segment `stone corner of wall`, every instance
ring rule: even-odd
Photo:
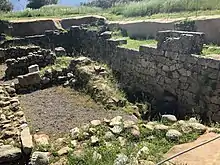
[[[139,51],[142,55],[143,53],[146,54],[159,55],[163,56],[164,55],[164,51],[156,48],[156,47],[148,45],[142,45],[139,47]]]
[[[125,39],[114,39],[110,38],[112,39],[107,39],[107,41],[109,44],[113,44],[117,46],[120,45],[127,44],[127,40]]]

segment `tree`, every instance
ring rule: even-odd
[[[11,2],[8,1],[10,0],[0,0],[0,11],[2,11],[7,12],[12,10],[13,8],[13,6]]]
[[[28,0],[29,2],[27,5],[28,8],[38,9],[43,6],[53,4],[57,4],[58,2],[58,0]]]

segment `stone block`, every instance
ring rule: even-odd
[[[32,151],[33,146],[32,137],[30,133],[29,127],[25,127],[21,132],[21,142],[23,150],[26,155],[29,155]]]
[[[14,146],[8,145],[2,145],[4,146],[0,146],[0,163],[7,164],[5,163],[9,163],[20,159],[22,155],[21,149],[13,147]]]
[[[40,84],[41,81],[40,74],[39,72],[32,72],[34,73],[29,73],[25,75],[18,76],[19,85],[22,87],[27,87],[27,86]]]
[[[32,65],[28,67],[28,69],[29,73],[38,72],[39,72],[39,67],[36,63],[35,65]]]
[[[204,33],[196,32],[178,31],[170,30],[166,30],[168,31],[159,31],[156,38],[158,42],[157,48],[163,50],[168,51],[181,53],[186,54],[201,54],[203,47],[204,42],[204,38],[205,34]]]
[[[152,55],[156,55],[163,56],[164,53],[162,53],[164,52],[157,49],[154,47],[146,45],[141,45],[139,48],[139,50],[142,55],[147,55],[145,54],[149,55],[148,54]]]
[[[55,49],[55,53],[57,57],[65,56],[66,54],[66,50],[62,47],[56,47]]]
[[[125,39],[109,39],[107,40],[110,45],[114,46],[118,46],[123,44],[127,44],[127,40]]]
[[[101,32],[100,37],[102,37],[104,39],[110,39],[112,36],[112,32],[110,31],[106,31],[102,33]]]

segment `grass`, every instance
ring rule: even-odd
[[[152,19],[161,18],[165,19],[176,18],[185,18],[198,16],[219,15],[220,13],[220,1],[216,0],[199,0],[199,4],[195,8],[196,2],[195,4],[196,0],[147,0],[143,0],[143,2],[133,2],[126,5],[117,5],[109,9],[103,9],[95,7],[82,6],[78,7],[68,7],[52,5],[43,7],[39,9],[34,10],[30,9],[27,9],[23,11],[4,13],[0,13],[0,19],[9,20],[25,19],[36,18],[59,18],[79,16],[86,15],[100,15],[105,17],[109,20],[118,20],[122,21],[135,20]]]
[[[126,5],[122,4],[112,8],[112,13],[122,15],[126,17],[145,16],[150,16],[154,14],[161,13],[168,13],[179,12],[188,11],[207,10],[213,10],[220,9],[220,1],[216,0],[142,0],[144,1],[136,2],[131,2]]]
[[[68,67],[70,63],[73,58],[71,57],[65,56],[61,56],[63,57],[57,57],[57,58],[54,65],[51,65],[46,67],[42,69],[41,69],[40,73],[41,71],[41,75],[43,75],[46,70],[50,69],[54,69],[58,70],[59,69],[66,68]]]
[[[78,15],[98,13],[103,10],[102,9],[94,7],[88,7],[84,6],[78,7],[66,7],[62,6],[48,5],[50,6],[45,6],[39,9],[31,10],[33,9],[26,9],[23,11],[13,12],[5,13],[1,14],[0,18],[2,19],[6,19],[23,18],[28,18],[33,17],[31,18],[46,17],[54,17],[67,16],[71,15],[72,16],[76,16]]]
[[[204,48],[202,54],[205,55],[220,55],[220,47],[216,45],[209,45],[205,47]]]
[[[145,40],[147,39],[132,39],[129,37],[124,37],[122,36],[122,32],[120,31],[114,31],[112,35],[112,39],[125,39],[127,40],[127,44],[124,44],[119,47],[121,47],[130,49],[139,50],[139,47],[142,45],[156,46],[157,42],[156,40],[151,39]]]
[[[135,138],[131,135],[129,131],[127,130],[120,134],[120,137],[123,137],[125,139],[125,143],[123,146],[118,139],[119,135],[115,135],[115,137],[112,141],[107,144],[111,144],[110,146],[106,145],[106,141],[103,137],[106,131],[108,131],[104,125],[97,127],[101,127],[99,128],[97,137],[99,137],[99,144],[94,146],[90,144],[88,140],[82,141],[87,143],[84,149],[84,154],[79,157],[74,154],[69,153],[68,157],[69,165],[110,165],[114,164],[114,162],[118,154],[124,154],[131,160],[135,157],[137,153],[141,148],[146,147],[149,149],[149,154],[144,155],[144,159],[155,163],[160,161],[163,159],[163,155],[169,151],[174,145],[180,144],[193,141],[198,138],[199,134],[195,132],[183,135],[179,140],[173,141],[169,140],[165,137],[166,131],[160,131],[158,130],[150,131],[144,128],[140,128],[141,134],[140,138]],[[94,160],[93,155],[94,152],[98,153],[103,157],[99,160]],[[151,139],[149,137],[155,137]],[[131,161],[129,163],[133,164]]]
[[[127,44],[121,45],[121,47],[132,49],[137,50],[139,50],[139,48],[141,45],[145,45],[154,46],[158,43],[157,42],[156,40],[137,40],[131,39],[127,37],[128,38],[124,38],[127,39]]]

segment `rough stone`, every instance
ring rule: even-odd
[[[2,145],[4,146],[0,146],[0,163],[7,163],[15,161],[21,158],[22,154],[21,150],[18,148],[16,148],[10,145]]]
[[[31,72],[33,73],[29,73],[25,75],[18,76],[19,85],[22,87],[28,87],[28,86],[40,84],[41,81],[40,74],[39,72]]]
[[[62,148],[57,152],[59,156],[61,156],[67,154],[74,149],[68,147],[64,147]]]
[[[165,131],[169,129],[169,127],[165,125],[161,124],[157,124],[159,125],[155,125],[154,129],[156,130]]]
[[[173,123],[177,121],[177,118],[173,115],[162,115],[162,121],[165,122],[169,122]]]
[[[137,159],[141,160],[142,159],[147,160],[147,159],[149,155],[150,150],[149,149],[149,148],[145,146],[139,150],[136,156]]]
[[[106,140],[111,140],[115,138],[114,134],[110,131],[109,131],[105,133],[104,138]]]
[[[155,163],[151,161],[145,160],[139,160],[139,165],[155,165]]]
[[[35,134],[34,137],[34,141],[35,141],[37,145],[44,146],[50,145],[49,144],[49,136],[45,134]]]
[[[122,117],[120,116],[118,116],[114,118],[110,121],[110,126],[121,125],[122,123]]]
[[[77,127],[73,128],[71,131],[70,129],[71,136],[73,139],[77,139],[80,133],[80,129]]]
[[[203,133],[207,130],[207,127],[202,124],[198,123],[189,123],[190,127],[195,131],[197,131]]]
[[[131,120],[127,120],[123,122],[124,126],[124,128],[132,128],[135,124],[135,122]]]
[[[133,128],[132,130],[131,128],[131,134],[134,136],[132,137],[139,138],[141,134],[139,130]]]
[[[182,132],[181,134],[178,130],[172,129],[168,130],[168,132],[166,134],[167,139],[172,140],[177,140],[182,136]]]
[[[62,47],[56,47],[55,49],[55,53],[57,57],[65,56],[66,54],[66,50]]]
[[[190,118],[189,121],[191,123],[199,123],[199,121],[195,118]]]
[[[21,132],[21,141],[23,150],[26,155],[29,155],[31,153],[33,146],[32,137],[30,133],[29,127],[24,128]]]
[[[116,125],[112,128],[109,129],[115,134],[119,134],[123,131],[123,127],[119,125]]]
[[[121,146],[125,146],[127,140],[126,139],[126,138],[120,136],[118,137],[118,141],[119,141]]]
[[[101,121],[99,120],[95,120],[91,121],[91,123],[93,126],[97,126],[101,125]]]
[[[38,72],[39,72],[39,67],[36,63],[35,65],[32,65],[28,67],[28,69],[29,73]]]
[[[116,159],[115,160],[113,165],[126,165],[127,164],[129,160],[127,156],[124,154],[118,154]]]
[[[91,136],[91,143],[93,144],[97,144],[99,142],[99,138],[95,136]]]
[[[41,152],[35,151],[32,155],[30,161],[30,165],[49,165],[49,153],[47,152]]]

